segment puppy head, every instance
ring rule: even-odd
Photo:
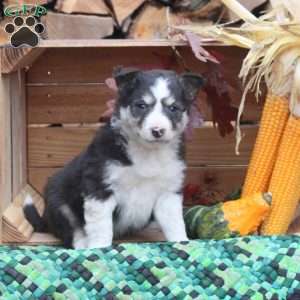
[[[120,122],[122,129],[129,134],[149,143],[166,143],[181,135],[185,128],[188,121],[188,115],[190,107],[197,94],[199,89],[204,83],[203,77],[193,74],[188,74],[177,75],[175,72],[162,70],[142,71],[135,69],[119,69],[115,71],[114,76],[118,87],[119,93],[117,109],[117,118]]]

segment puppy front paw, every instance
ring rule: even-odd
[[[88,246],[87,240],[84,238],[73,242],[73,245],[74,249],[78,250],[82,249],[86,249]]]
[[[95,248],[104,248],[109,247],[113,244],[111,242],[99,241],[90,241],[88,244],[88,248],[92,249]]]
[[[189,240],[187,236],[180,236],[176,237],[173,237],[169,239],[167,240],[171,242],[176,242],[189,241]]]

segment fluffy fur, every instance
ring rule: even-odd
[[[119,95],[116,110],[109,123],[100,129],[89,146],[49,180],[45,189],[46,208],[43,217],[39,217],[33,204],[27,201],[24,207],[25,216],[37,231],[49,231],[61,239],[65,247],[84,248],[104,247],[111,245],[113,238],[142,229],[153,219],[159,223],[168,241],[179,241],[187,239],[182,214],[182,195],[181,191],[184,178],[185,163],[183,157],[183,132],[187,123],[190,106],[203,81],[201,77],[190,74],[179,76],[170,71],[146,71],[120,69],[114,74],[119,91]]]

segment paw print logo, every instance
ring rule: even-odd
[[[36,20],[33,16],[29,16],[24,20],[22,17],[18,16],[14,18],[13,23],[7,23],[5,27],[5,31],[11,35],[11,45],[14,47],[18,47],[23,45],[28,46],[34,47],[38,45],[39,41],[39,34],[43,33],[45,29],[43,24],[36,21]]]

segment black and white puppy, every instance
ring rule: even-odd
[[[111,246],[113,237],[119,237],[126,233],[143,229],[153,218],[158,222],[168,241],[180,241],[187,240],[182,210],[182,187],[184,178],[185,164],[183,156],[183,133],[188,121],[190,107],[204,81],[201,77],[193,74],[184,74],[179,76],[173,71],[156,70],[148,71],[118,69],[114,75],[119,91],[116,109],[109,123],[99,129],[94,139],[88,147],[48,181],[45,191],[46,208],[42,219],[28,197],[23,212],[36,231],[49,231],[62,240],[65,247],[83,248],[87,247],[91,248]]]

